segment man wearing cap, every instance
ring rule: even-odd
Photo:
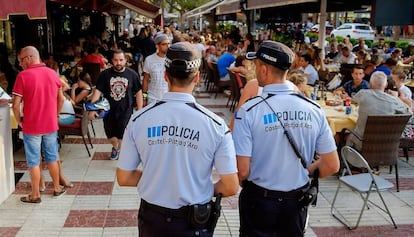
[[[166,53],[165,66],[165,79],[168,84],[169,92],[165,93],[160,101],[147,106],[132,116],[126,129],[117,170],[117,179],[120,186],[137,186],[141,201],[138,217],[139,236],[213,236],[213,231],[206,223],[196,226],[189,221],[197,212],[196,204],[200,210],[208,206],[213,195],[220,193],[224,196],[234,195],[238,190],[238,184],[236,162],[234,147],[230,131],[222,119],[197,103],[192,95],[193,88],[199,81],[199,69],[201,62],[200,53],[194,46],[187,42],[179,42],[172,45]],[[213,165],[220,179],[213,184],[212,175]]]
[[[143,92],[144,106],[153,102],[158,101],[162,98],[163,94],[168,91],[168,87],[167,83],[164,79],[165,63],[165,56],[170,43],[168,36],[164,34],[158,34],[155,39],[155,43],[157,50],[157,52],[149,56],[145,59],[143,71],[144,71],[143,84]]]
[[[294,58],[294,53],[286,46],[280,43],[272,41],[264,41],[256,52],[247,53],[246,58],[254,61],[256,68],[256,75],[260,86],[264,86],[262,96],[254,98],[242,105],[235,116],[235,124],[233,132],[237,158],[239,179],[243,188],[239,197],[240,227],[240,236],[303,236],[307,213],[307,205],[303,205],[298,202],[303,196],[303,192],[309,185],[309,176],[319,169],[319,177],[324,177],[339,171],[339,162],[335,143],[323,111],[315,104],[294,92],[294,87],[286,82],[287,72]],[[294,151],[293,143],[304,158],[303,164]],[[321,158],[312,163],[315,152]],[[285,134],[285,129],[291,138],[290,142]]]

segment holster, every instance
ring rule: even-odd
[[[221,214],[221,202],[222,194],[220,193],[218,193],[214,201],[211,201],[212,207],[212,209],[208,224],[208,230],[213,233],[219,218]]]
[[[189,225],[196,229],[198,229],[207,228],[207,224],[209,221],[211,215],[211,211],[212,207],[211,202],[204,204],[195,204],[190,206],[189,208],[188,217],[187,217]]]
[[[317,196],[319,189],[319,179],[318,181],[319,175],[319,169],[316,169],[313,174],[313,178],[309,187],[303,191],[303,196],[299,199],[299,203],[302,207],[306,207],[312,204],[314,206],[316,206],[317,200]]]

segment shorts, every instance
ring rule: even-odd
[[[23,133],[23,139],[26,156],[26,162],[28,167],[34,167],[40,165],[41,153],[41,147],[43,150],[44,158],[47,163],[51,162],[55,162],[59,160],[58,150],[57,131],[51,133],[40,135],[31,135]]]
[[[73,124],[75,121],[75,115],[60,115],[59,118],[58,122],[60,123],[58,124],[66,124],[64,125]]]
[[[123,137],[124,131],[129,121],[129,117],[127,118],[118,118],[117,120],[111,119],[105,119],[103,120],[104,126],[104,130],[107,137],[109,139],[113,137],[115,137],[119,139],[122,139]]]

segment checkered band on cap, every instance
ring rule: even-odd
[[[196,70],[201,66],[201,59],[197,59],[190,61],[180,59],[176,59],[172,60],[168,58],[166,58],[165,61],[165,66],[168,68],[178,66],[182,66],[184,62],[185,64],[185,68],[181,69],[182,71],[189,72]],[[181,61],[180,65],[175,65],[175,62],[179,62],[177,61]]]
[[[198,49],[188,42],[177,42],[170,46],[166,54],[165,65],[167,69],[171,72],[173,71],[178,73],[179,72],[192,72],[198,70],[201,65],[201,55]]]

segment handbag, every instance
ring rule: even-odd
[[[87,111],[97,111],[98,113],[98,117],[96,118],[104,118],[108,115],[110,110],[110,106],[109,102],[106,98],[102,97],[100,97],[100,99],[94,103],[84,103],[84,109]]]

